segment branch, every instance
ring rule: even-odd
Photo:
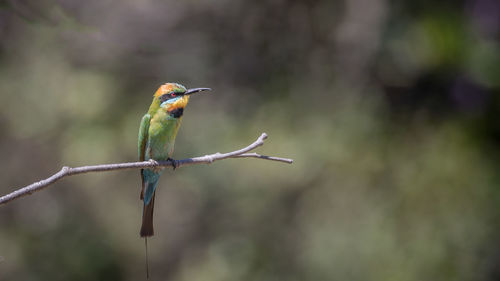
[[[60,171],[46,179],[34,183],[16,190],[4,196],[0,197],[0,204],[4,204],[11,201],[33,193],[39,191],[48,186],[65,177],[80,174],[94,172],[103,172],[116,170],[145,168],[174,166],[174,161],[176,169],[183,166],[206,163],[204,164],[209,164],[216,161],[229,158],[255,158],[275,161],[287,163],[293,163],[292,159],[267,156],[249,152],[264,144],[264,140],[267,139],[267,134],[263,133],[255,142],[244,148],[232,152],[224,153],[218,153],[198,157],[169,161],[158,161],[152,160],[140,162],[133,162],[87,166],[77,167],[73,168],[64,166]]]

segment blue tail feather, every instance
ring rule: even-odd
[[[157,187],[161,173],[155,172],[151,170],[145,168],[144,173],[145,188],[144,193],[144,205],[148,205],[150,203],[154,193]]]
[[[161,172],[157,172],[148,169],[144,169],[143,172],[144,187],[143,200],[144,205],[143,210],[143,215],[142,224],[140,232],[140,237],[146,237],[153,236],[154,232],[153,227],[153,215],[155,196],[155,190],[156,190]]]

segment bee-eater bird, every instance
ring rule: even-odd
[[[161,161],[170,160],[174,149],[174,144],[181,122],[184,110],[189,100],[190,95],[198,92],[210,90],[209,88],[201,88],[187,89],[182,85],[175,83],[167,83],[160,86],[154,95],[152,103],[148,111],[142,119],[140,126],[138,138],[138,152],[140,161],[145,161],[151,159]],[[153,213],[155,197],[155,192],[158,184],[159,178],[163,171],[163,167],[151,168],[141,169],[142,187],[140,197],[143,202],[143,211],[142,224],[140,232],[140,237],[146,237],[153,236]]]

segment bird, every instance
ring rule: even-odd
[[[192,94],[212,90],[209,88],[199,88],[187,89],[183,85],[176,83],[165,83],[158,88],[153,97],[153,100],[148,111],[141,120],[138,137],[138,153],[140,161],[154,160],[159,161],[171,160],[173,164],[174,170],[176,168],[175,161],[171,157],[173,153],[175,140],[180,126],[185,108]],[[140,172],[142,183],[140,198],[143,202],[143,206],[142,223],[140,231],[140,236],[146,238],[154,235],[153,222],[153,214],[155,199],[155,194],[160,176],[165,168],[162,167],[142,168]],[[147,238],[146,241],[146,250],[147,248]]]

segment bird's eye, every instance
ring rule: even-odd
[[[173,93],[170,93],[164,94],[160,96],[160,100],[162,103],[169,99],[175,98],[177,96],[176,94],[172,92]]]

